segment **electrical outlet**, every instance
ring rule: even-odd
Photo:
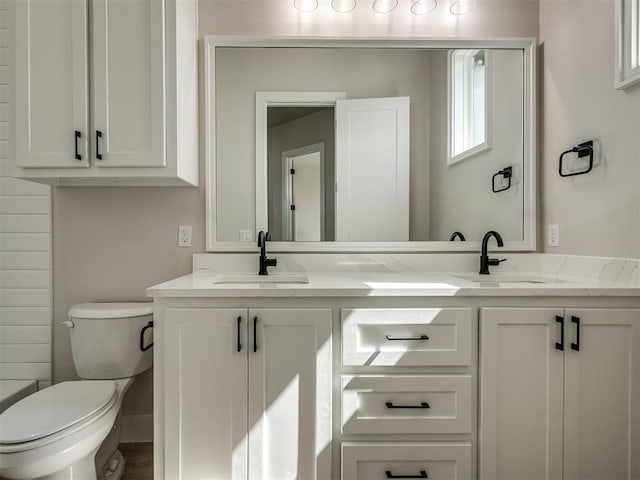
[[[550,247],[556,247],[560,246],[559,229],[559,224],[551,224],[547,226],[547,245]]]
[[[249,242],[253,241],[253,231],[251,230],[240,230],[240,241],[243,242]]]
[[[178,233],[178,247],[190,247],[192,243],[191,236],[192,238],[192,226],[180,225]]]

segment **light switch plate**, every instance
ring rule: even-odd
[[[547,226],[547,245],[550,247],[556,247],[560,246],[559,229],[559,224],[551,224]]]
[[[192,243],[192,226],[179,225],[178,240],[178,247],[190,247]]]

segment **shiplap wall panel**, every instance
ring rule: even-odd
[[[0,345],[7,344],[50,344],[51,329],[50,325],[35,326],[27,325],[20,325],[18,326],[0,326]]]
[[[51,346],[48,344],[33,344],[29,345],[3,345],[2,349],[0,349],[0,363],[26,363],[30,362],[35,363],[48,363],[51,356]]]
[[[44,363],[10,363],[0,362],[0,379],[28,379],[37,380],[40,389],[43,388],[43,382],[51,382],[51,366],[50,362]]]
[[[51,276],[48,270],[0,270],[0,284],[3,289],[36,288],[49,290],[51,286]]]
[[[0,306],[0,327],[7,326],[51,326],[51,315],[52,317],[51,307],[12,307]]]
[[[0,233],[0,251],[9,252],[27,251],[31,252],[40,251],[49,252],[51,247],[51,237],[50,233]]]
[[[41,388],[51,384],[51,326],[52,322],[51,293],[51,203],[50,187],[22,180],[9,178],[9,170],[10,96],[9,41],[11,33],[6,1],[0,0],[0,379],[37,379]]]
[[[49,233],[51,230],[50,219],[50,215],[0,215],[0,232],[23,233]]]

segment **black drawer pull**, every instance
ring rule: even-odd
[[[257,342],[257,326],[258,318],[256,315],[253,320],[254,339],[253,344],[253,351],[254,353],[257,352],[258,345]]]
[[[78,147],[78,139],[82,138],[81,137],[81,132],[77,130],[76,129],[74,134],[75,136],[75,143],[74,141],[75,149],[75,159],[78,160],[82,160],[82,156],[79,154]]]
[[[237,320],[237,351],[240,352],[242,348],[241,343],[241,323],[242,317],[238,315]]]
[[[576,324],[576,343],[572,342],[571,345],[571,349],[575,351],[580,351],[580,318],[578,317],[572,316],[571,318],[571,322]]]
[[[390,335],[386,335],[385,338],[389,341],[396,341],[417,340],[429,340],[429,338],[427,335],[423,335],[410,337],[395,337]]]
[[[561,332],[560,339],[560,343],[556,342],[555,345],[555,349],[563,351],[564,349],[564,318],[560,316],[556,316],[556,322],[561,324],[560,325]]]
[[[421,470],[419,474],[420,475],[393,475],[391,471],[387,470],[386,472],[385,470],[386,476],[386,478],[429,478],[426,471],[425,470]]]
[[[98,160],[102,160],[102,155],[100,152],[99,144],[100,140],[102,137],[102,132],[98,130],[96,132],[96,159]]]
[[[429,409],[430,405],[426,402],[422,402],[418,405],[394,405],[393,402],[386,402],[385,404],[387,408],[392,409]]]

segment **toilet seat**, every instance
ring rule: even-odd
[[[0,451],[21,451],[35,448],[54,441],[58,438],[85,427],[102,416],[108,411],[118,398],[117,383],[111,380],[94,380],[92,381],[70,381],[61,383],[35,393],[10,407],[0,417]]]

